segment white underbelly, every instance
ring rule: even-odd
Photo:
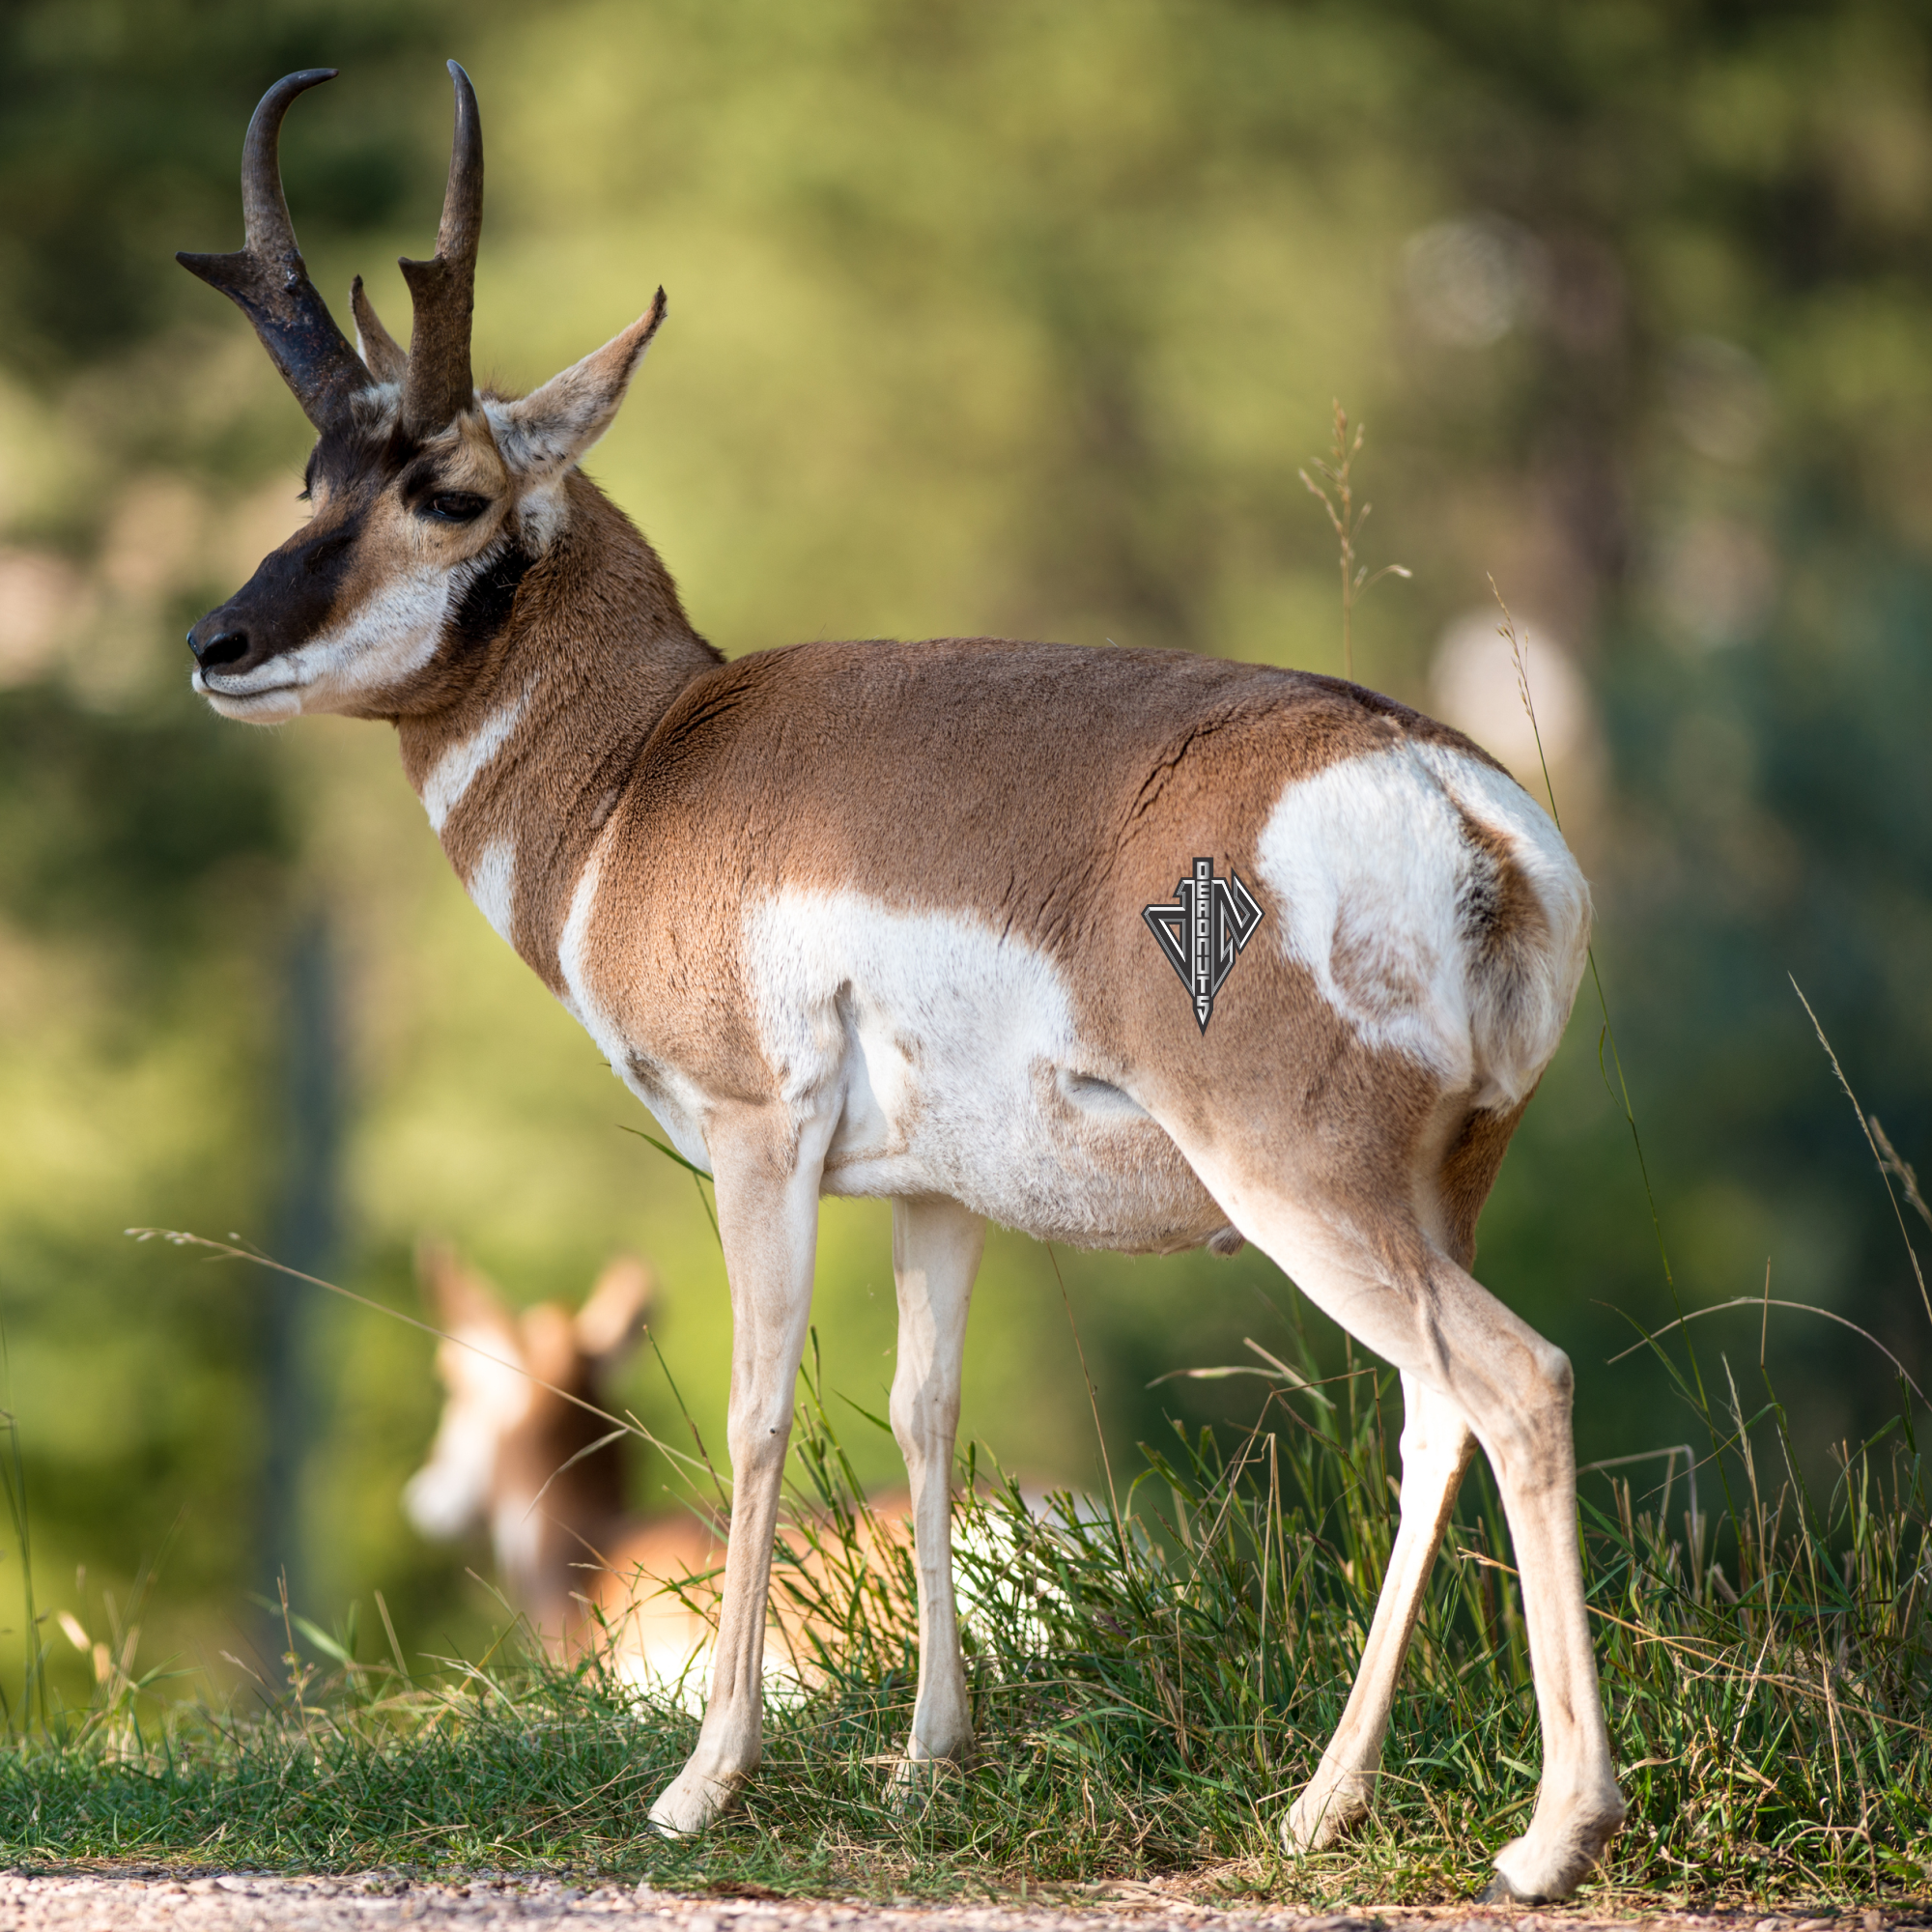
[[[1051,963],[1033,949],[962,917],[899,913],[857,895],[786,892],[748,913],[748,950],[765,1048],[795,1106],[837,1094],[839,1112],[825,1164],[824,1192],[859,1196],[947,1195],[1007,1227],[1077,1245],[1138,1250],[1194,1246],[1226,1222],[1169,1139],[1128,1094],[1106,1080],[1071,1028],[1070,1004]]]
[[[880,1104],[870,1079],[875,1054],[862,1033],[846,1061],[846,1099],[825,1166],[824,1192],[854,1197],[949,1195],[999,1223],[1044,1239],[1108,1249],[1157,1250],[1196,1245],[1226,1222],[1163,1131],[1121,1089],[1042,1058],[1002,1079],[906,1081],[890,1108]]]

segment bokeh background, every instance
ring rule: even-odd
[[[1327,448],[1333,397],[1365,423],[1366,559],[1406,564],[1357,612],[1356,674],[1473,731],[1542,790],[1488,578],[1522,622],[1559,807],[1598,892],[1597,954],[1682,1306],[1771,1293],[1861,1322],[1924,1381],[1932,1334],[1886,1194],[1792,980],[1906,1159],[1932,1161],[1932,24],[1903,0],[1614,0],[1556,9],[1528,0],[11,0],[0,25],[0,1306],[38,1603],[97,1627],[156,1562],[141,1656],[214,1674],[263,1635],[251,1600],[286,1569],[297,1607],[328,1624],[380,1587],[411,1650],[461,1650],[490,1624],[483,1549],[424,1545],[397,1506],[437,1408],[426,1338],[360,1307],[121,1233],[144,1222],[246,1240],[404,1310],[420,1236],[450,1237],[518,1301],[581,1294],[613,1248],[648,1254],[663,1280],[656,1335],[707,1443],[722,1446],[726,1321],[721,1264],[691,1179],[621,1127],[651,1124],[456,888],[381,727],[325,721],[261,733],[213,719],[188,695],[183,631],[296,524],[305,425],[238,314],[173,266],[173,250],[236,245],[241,131],[267,83],[306,65],[344,70],[291,117],[284,173],[312,270],[340,311],[357,269],[402,333],[397,253],[429,251],[447,155],[450,53],[479,87],[491,181],[478,296],[478,368],[526,387],[615,331],[666,283],[672,316],[592,470],[661,548],[697,625],[729,654],[809,637],[990,633],[1189,649],[1339,671],[1340,606],[1332,534],[1296,470]],[[1117,1470],[1173,1416],[1236,1425],[1260,1402],[1254,1381],[1152,1381],[1281,1341],[1292,1292],[1261,1259],[1090,1257],[995,1236],[977,1300],[963,1428],[1032,1478],[1100,1480],[1075,1321]],[[1603,1014],[1590,986],[1483,1222],[1480,1271],[1574,1356],[1586,1461],[1683,1441],[1690,1423],[1653,1363],[1608,1358],[1674,1307],[1628,1124],[1599,1064]],[[1898,1406],[1884,1354],[1816,1316],[1747,1309],[1695,1330],[1755,1409],[1770,1379],[1813,1467]],[[833,1408],[863,1476],[885,1479],[893,1303],[884,1208],[828,1205],[815,1317]],[[0,1683],[18,1683],[23,1626],[17,1539],[0,1556]],[[668,1436],[684,1426],[648,1353],[620,1393]],[[78,1695],[85,1663],[43,1626]]]

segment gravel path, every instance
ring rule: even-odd
[[[1194,1903],[1179,1889],[1151,1885],[1111,1887],[1091,1905],[1002,1906],[875,1905],[852,1900],[775,1900],[678,1895],[608,1886],[585,1889],[556,1880],[477,1878],[466,1883],[422,1883],[390,1876],[292,1878],[233,1874],[188,1878],[124,1872],[0,1874],[0,1931],[139,1932],[154,1926],[199,1932],[379,1932],[391,1925],[471,1928],[476,1932],[539,1925],[650,1928],[652,1932],[1887,1932],[1932,1923],[1932,1909],[1804,1916],[1730,1913],[1611,1919],[1569,1912],[1477,1912],[1466,1906],[1316,1918],[1289,1909],[1225,1909]]]

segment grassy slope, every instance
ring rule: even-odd
[[[847,1636],[816,1664],[817,1687],[772,1710],[765,1764],[733,1820],[696,1843],[666,1846],[642,1833],[644,1804],[690,1747],[696,1721],[674,1702],[634,1703],[592,1664],[563,1672],[514,1649],[406,1683],[400,1662],[301,1667],[257,1716],[181,1711],[146,1729],[135,1687],[113,1669],[93,1709],[16,1739],[0,1761],[0,1857],[18,1861],[132,1857],[304,1868],[569,1865],[686,1884],[944,1894],[1193,1869],[1234,1891],[1311,1899],[1425,1900],[1464,1891],[1531,1804],[1538,1752],[1533,1696],[1497,1510],[1479,1475],[1453,1528],[1404,1687],[1373,1828],[1343,1852],[1292,1861],[1278,1852],[1273,1828],[1339,1713],[1389,1546],[1393,1433],[1373,1370],[1351,1367],[1323,1383],[1312,1358],[1277,1369],[1257,1429],[1227,1457],[1206,1438],[1151,1451],[1120,1511],[1029,1513],[1015,1494],[984,1483],[960,1508],[961,1586],[970,1599],[981,1757],[910,1817],[887,1806],[883,1770],[905,1727],[914,1658],[909,1567],[867,1568],[854,1535],[842,1457],[821,1408],[809,1402],[802,1457],[822,1520],[823,1568],[781,1570],[781,1586],[822,1603]],[[1932,1658],[1928,1653],[1925,1487],[1910,1416],[1856,1456],[1829,1500],[1765,1479],[1778,1430],[1775,1404],[1746,1433],[1736,1410],[1712,1416],[1727,1506],[1666,1528],[1617,1481],[1584,1515],[1601,1660],[1631,1817],[1602,1882],[1622,1893],[1768,1900],[1922,1892],[1932,1853]]]

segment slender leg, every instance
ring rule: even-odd
[[[808,1333],[820,1173],[832,1122],[773,1121],[765,1110],[749,1110],[713,1123],[710,1131],[719,1222],[732,1303],[733,1350],[727,1434],[734,1488],[712,1686],[696,1747],[680,1773],[650,1808],[650,1823],[667,1833],[696,1833],[714,1821],[759,1761],[761,1745],[762,1656],[771,1563],[798,1370]]]
[[[1366,1814],[1371,1801],[1397,1681],[1419,1614],[1424,1588],[1460,1484],[1476,1443],[1455,1406],[1410,1375],[1403,1376],[1405,1424],[1401,1444],[1403,1469],[1400,1521],[1383,1584],[1355,1682],[1343,1716],[1313,1778],[1297,1798],[1285,1823],[1284,1839],[1291,1849],[1320,1850]]]
[[[1312,1299],[1350,1333],[1459,1411],[1481,1444],[1495,1473],[1519,1565],[1544,1747],[1544,1769],[1535,1810],[1525,1833],[1497,1853],[1494,1895],[1528,1902],[1565,1898],[1584,1877],[1623,1819],[1597,1680],[1581,1576],[1571,1426],[1572,1373],[1568,1359],[1426,1239],[1406,1213],[1353,1202],[1321,1208],[1305,1188],[1290,1194],[1270,1177],[1258,1180],[1208,1148],[1194,1150],[1182,1149],[1234,1224],[1282,1266]]]
[[[930,1760],[963,1762],[972,1745],[971,1714],[958,1634],[950,1529],[950,1483],[958,1416],[965,1329],[971,1292],[983,1247],[984,1221],[949,1198],[895,1199],[893,1205],[894,1264],[899,1308],[897,1358],[890,1407],[892,1425],[907,1465],[913,1503],[920,1634],[920,1675],[910,1735],[895,1781],[911,1793],[920,1786],[916,1765]]]

